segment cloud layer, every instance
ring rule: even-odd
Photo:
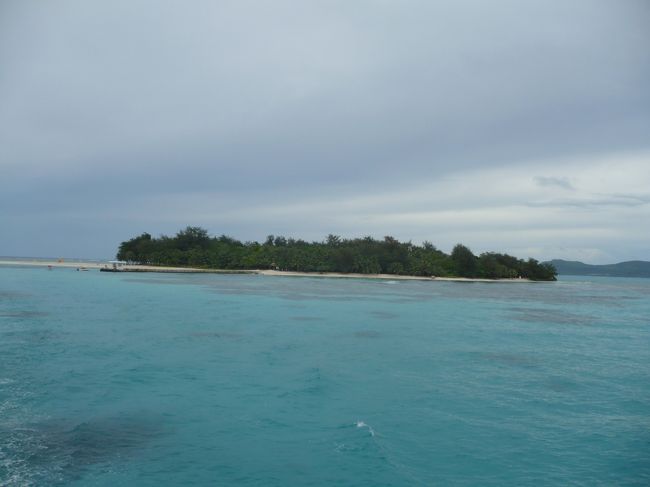
[[[40,4],[7,1],[0,8],[0,222],[7,236],[0,243],[0,254],[111,256],[120,240],[142,231],[170,233],[189,223],[247,239],[262,239],[268,232],[317,239],[331,232],[349,236],[390,234],[415,241],[429,239],[444,249],[460,240],[479,250],[505,249],[523,256],[579,258],[592,262],[650,257],[640,220],[649,220],[650,114],[650,8],[645,1],[500,2],[245,2],[92,2],[57,1]]]

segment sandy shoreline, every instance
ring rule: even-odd
[[[525,283],[534,282],[527,279],[500,279],[496,280],[480,278],[410,276],[386,274],[371,274],[320,272],[302,272],[267,270],[230,270],[206,269],[183,267],[154,266],[140,265],[126,265],[120,268],[124,272],[146,272],[169,273],[202,273],[225,274],[252,274],[266,276],[293,277],[362,279],[396,280],[439,281],[462,282],[486,282],[491,283],[498,282]],[[94,262],[30,260],[25,259],[23,260],[0,260],[0,266],[25,266],[84,269],[91,270],[99,270],[112,267],[107,263]]]
[[[90,270],[112,269],[112,265],[107,262],[60,261],[54,260],[50,261],[40,260],[26,260],[0,260],[0,266],[31,266],[40,267],[85,269]],[[260,271],[252,270],[230,270],[206,269],[183,267],[160,266],[138,265],[125,265],[120,267],[120,270],[126,272],[148,272],[171,273],[239,273],[256,274]]]
[[[15,260],[0,260],[0,265],[5,266],[26,266],[49,267],[47,266],[56,267],[71,268],[84,267],[90,269],[98,269],[108,264],[102,264],[95,262],[88,262],[66,261],[60,262],[55,260],[49,261],[43,260],[17,259]]]
[[[308,272],[280,271],[269,270],[257,270],[252,272],[262,275],[273,276],[312,277],[337,278],[366,279],[393,280],[441,281],[466,282],[534,282],[527,279],[501,279],[495,280],[491,279],[477,278],[447,277],[436,277],[416,276],[385,274],[362,274],[358,273]]]

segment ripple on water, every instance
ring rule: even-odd
[[[245,335],[239,333],[224,331],[196,331],[198,332],[193,332],[188,336],[199,338],[215,338],[234,339],[241,338]]]
[[[578,384],[574,381],[561,377],[547,377],[543,382],[543,386],[555,392],[560,393],[570,393],[575,392],[578,388]]]
[[[509,352],[479,352],[478,355],[483,359],[492,362],[515,367],[521,367],[530,368],[539,366],[539,361],[534,357],[529,354]]]

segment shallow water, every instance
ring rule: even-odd
[[[556,283],[520,284],[350,280],[233,275],[134,275],[0,267],[0,485],[369,485],[650,485],[650,279],[566,278]]]

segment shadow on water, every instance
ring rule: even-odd
[[[294,376],[283,385],[283,390],[276,395],[279,398],[294,398],[301,401],[310,401],[321,397],[328,389],[330,384],[326,377],[321,372],[320,367],[308,367],[304,369],[297,371]]]
[[[377,338],[381,336],[379,332],[371,330],[362,330],[354,333],[355,338]]]
[[[224,331],[215,332],[209,331],[197,331],[190,334],[191,337],[200,338],[226,338],[235,339],[242,338],[244,335],[240,333],[236,333]]]
[[[99,418],[77,423],[66,420],[53,420],[0,430],[0,436],[3,440],[0,444],[0,485],[52,485],[62,484],[82,478],[89,468],[95,465],[127,461],[141,452],[148,445],[165,434],[161,418],[144,413],[105,418]]]
[[[0,301],[20,299],[22,298],[26,298],[32,296],[32,294],[26,292],[16,291],[0,291]]]
[[[478,355],[481,359],[491,362],[512,367],[517,367],[532,368],[540,365],[538,361],[533,357],[527,354],[522,353],[502,352],[479,352]]]
[[[46,317],[51,315],[47,312],[31,311],[16,311],[14,312],[0,312],[0,317],[18,318],[22,318],[26,319],[29,318],[33,318]]]
[[[48,343],[62,340],[68,335],[57,330],[57,331],[49,329],[27,329],[29,330],[8,331],[0,334],[1,339],[7,343],[11,342],[14,343],[28,343],[32,344],[43,343]]]
[[[508,309],[510,317],[520,322],[543,323],[551,324],[568,325],[589,326],[598,322],[598,318],[588,315],[584,315],[563,311],[546,308],[513,307]]]
[[[372,311],[368,314],[373,317],[379,319],[387,320],[391,320],[399,318],[399,315],[395,313],[383,311]]]
[[[576,391],[579,387],[577,383],[571,380],[560,377],[551,376],[545,379],[542,384],[543,387],[557,393],[572,393]]]

